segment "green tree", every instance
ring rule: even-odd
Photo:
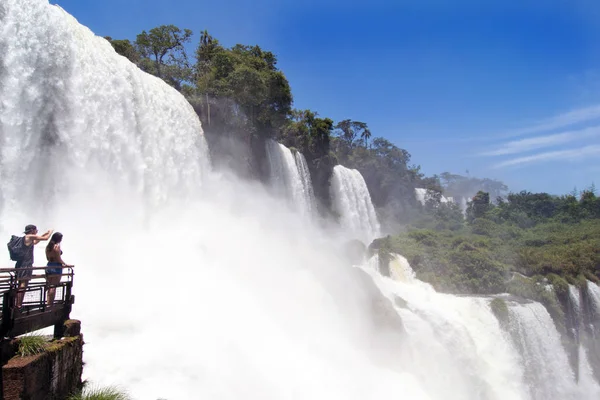
[[[216,102],[227,104],[221,110],[205,115],[206,119],[216,117],[224,113],[229,118],[218,118],[224,122],[220,129],[231,131],[232,126],[248,138],[255,134],[264,137],[274,137],[286,126],[291,110],[292,97],[290,85],[284,74],[276,68],[277,60],[273,53],[263,50],[258,46],[245,46],[239,44],[227,50],[220,47],[217,40],[204,31],[196,53],[198,60],[195,70],[197,77],[197,91],[201,98],[209,103]]]
[[[479,191],[473,198],[467,209],[467,218],[469,222],[479,218],[483,218],[486,213],[490,210],[492,206],[490,202],[490,196],[488,192]]]
[[[334,127],[337,131],[337,136],[341,138],[343,142],[344,146],[347,151],[351,149],[355,146],[355,140],[360,137],[366,148],[367,140],[371,137],[371,133],[366,123],[358,121],[353,121],[349,119],[341,121]]]
[[[142,56],[151,61],[141,64],[142,68],[166,81],[180,90],[183,81],[187,81],[191,79],[191,73],[184,45],[191,40],[192,31],[188,29],[183,30],[173,25],[162,25],[151,29],[149,32],[144,31],[137,35],[135,45],[138,51]]]

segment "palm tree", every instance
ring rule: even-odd
[[[361,134],[361,138],[363,139],[365,147],[367,147],[368,143],[368,141],[372,135],[369,129],[367,128],[365,128]]]

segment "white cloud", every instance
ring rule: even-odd
[[[506,136],[518,136],[563,128],[572,125],[597,119],[600,119],[600,105],[596,105],[574,110],[543,120],[536,124],[528,127],[515,130],[507,133]]]
[[[511,141],[504,144],[498,149],[482,153],[481,155],[488,156],[494,156],[515,154],[561,144],[595,136],[600,135],[600,126],[594,126],[583,129],[568,131],[549,135]]]
[[[565,150],[554,151],[542,153],[511,159],[494,165],[495,168],[499,168],[511,166],[516,166],[538,162],[556,160],[582,160],[587,157],[594,155],[600,155],[600,145],[589,145],[581,148]]]

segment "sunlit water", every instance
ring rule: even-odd
[[[344,230],[352,236],[362,239],[367,244],[380,235],[380,225],[366,184],[363,177],[358,170],[347,168],[341,165],[336,165],[333,170],[333,175],[331,179],[330,193],[332,200],[332,206],[339,219],[340,224]]]

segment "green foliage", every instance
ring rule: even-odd
[[[596,218],[568,224],[560,222],[561,218],[557,213],[554,218],[542,218],[537,214],[535,224],[522,227],[510,218],[497,218],[496,210],[502,206],[490,205],[490,209],[481,217],[454,229],[437,225],[434,218],[437,208],[428,211],[427,218],[418,219],[406,232],[393,237],[394,250],[406,256],[417,273],[418,277],[431,283],[439,290],[462,293],[498,293],[506,291],[542,301],[548,307],[557,307],[545,291],[524,290],[522,285],[515,285],[515,279],[509,279],[509,272],[514,271],[529,277],[536,276],[545,277],[560,297],[568,291],[568,284],[580,286],[585,284],[586,280],[600,281],[600,225]],[[515,212],[524,213],[518,207]],[[540,287],[546,285],[538,282]],[[555,310],[554,315],[560,314]]]
[[[495,261],[488,252],[470,245],[467,252],[466,244],[462,244],[461,247],[448,253],[449,261],[455,268],[455,275],[453,279],[456,283],[458,287],[465,289],[472,293],[497,293],[503,291],[505,278],[505,269],[503,265]]]
[[[45,349],[48,343],[47,339],[44,336],[36,334],[28,334],[19,338],[19,342],[17,352],[18,356],[24,357],[42,353]]]
[[[467,221],[472,222],[477,219],[483,218],[486,213],[492,209],[492,206],[490,202],[490,197],[488,192],[478,191],[476,195],[472,199],[472,200],[467,209]]]
[[[226,49],[220,46],[218,41],[204,31],[199,45],[196,51],[197,62],[194,68],[197,96],[190,99],[200,113],[203,123],[212,130],[234,130],[243,136],[256,133],[261,136],[274,137],[286,126],[291,111],[292,93],[285,75],[276,68],[277,60],[274,54],[257,46],[246,46],[238,44],[230,49]],[[219,100],[224,98],[230,100],[225,105]]]
[[[153,64],[145,64],[146,68],[158,77],[171,81],[171,83],[179,83],[185,78],[189,78],[189,69],[184,44],[189,42],[192,35],[192,31],[188,29],[183,30],[173,25],[162,25],[151,29],[149,32],[144,31],[136,36],[135,46],[142,57],[149,59],[153,59]]]
[[[115,387],[109,387],[95,388],[86,388],[81,392],[73,395],[68,398],[68,400],[130,400],[131,398],[126,392]]]

